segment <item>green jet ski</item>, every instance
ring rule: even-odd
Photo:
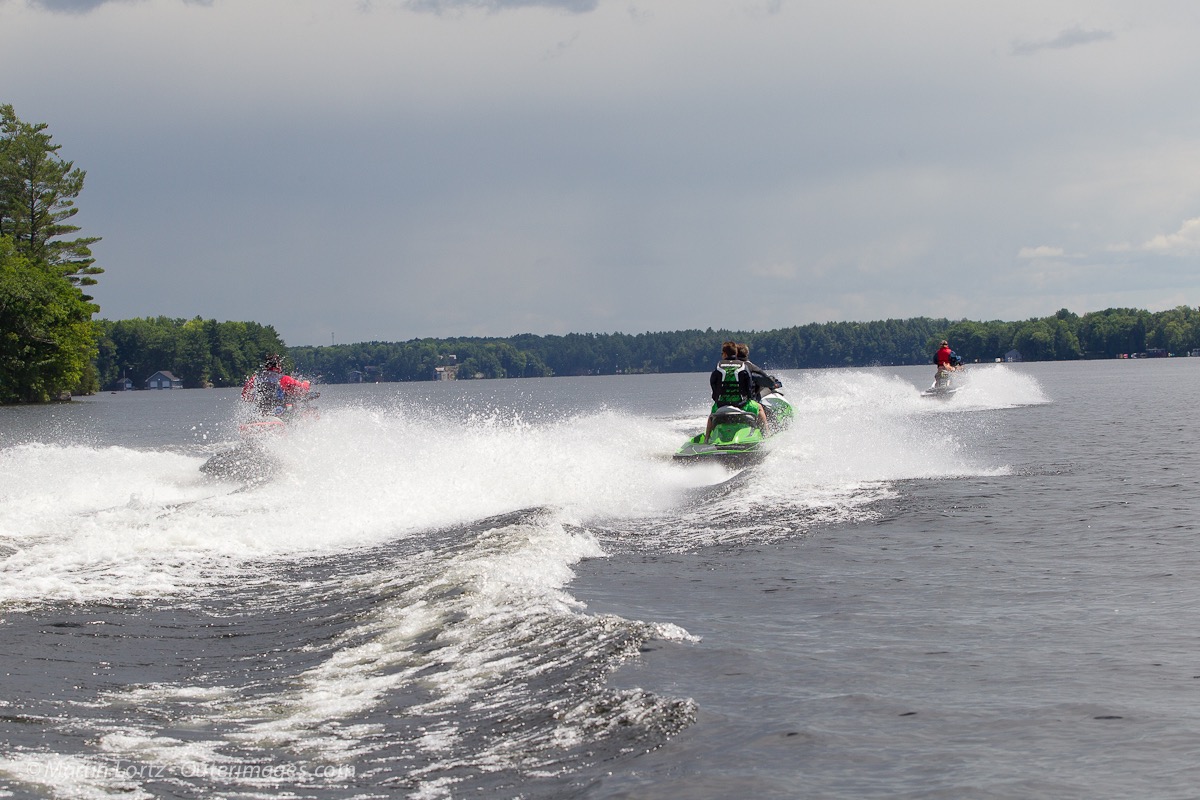
[[[759,462],[766,454],[765,443],[770,435],[783,429],[790,423],[794,415],[794,408],[781,392],[782,383],[771,375],[772,385],[766,385],[762,376],[756,376],[761,394],[761,402],[767,418],[770,434],[763,434],[757,416],[733,405],[721,405],[712,415],[713,424],[711,434],[700,433],[689,439],[674,455],[674,460],[686,463],[704,463],[715,462],[739,466]]]

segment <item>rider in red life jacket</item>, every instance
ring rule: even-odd
[[[936,370],[934,380],[934,389],[946,389],[950,387],[951,373],[963,369],[961,361],[957,354],[949,347],[948,341],[942,340],[940,347],[935,356]]]
[[[266,358],[259,371],[247,379],[243,386],[241,397],[244,401],[256,403],[260,412],[265,415],[282,415],[288,402],[301,398],[310,391],[310,381],[301,381],[282,373],[281,359],[279,355],[273,354]]]
[[[957,368],[956,362],[958,358],[950,348],[947,340],[942,340],[940,347],[935,356],[935,363],[938,370],[952,371]]]

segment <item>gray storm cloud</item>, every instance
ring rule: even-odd
[[[32,8],[43,10],[53,13],[79,15],[86,14],[104,5],[139,2],[142,0],[28,0],[28,5]],[[186,5],[210,6],[214,0],[179,0]]]
[[[0,0],[0,74],[20,75],[0,97],[28,121],[46,123],[66,156],[89,173],[77,218],[106,271],[94,294],[106,319],[159,316],[254,320],[274,325],[289,344],[440,336],[783,327],[810,322],[920,316],[1014,319],[1115,306],[1159,309],[1200,300],[1200,278],[1194,270],[1200,177],[1184,166],[1200,162],[1200,110],[1185,102],[1200,75],[1200,21],[1184,0],[1079,15],[1079,6],[1047,0],[1012,0],[1002,5],[919,0],[903,3],[692,0],[225,0],[207,5],[181,0]]]
[[[1114,35],[1111,31],[1099,30],[1089,30],[1079,26],[1075,26],[1062,31],[1051,39],[1032,41],[1018,41],[1013,44],[1012,52],[1017,55],[1031,55],[1044,50],[1062,50],[1114,39]]]
[[[521,8],[538,8],[557,9],[573,13],[585,13],[593,11],[597,8],[599,0],[409,0],[404,5],[412,10],[435,13],[469,9],[483,9],[491,11],[500,11]]]
[[[55,13],[72,14],[86,14],[112,0],[30,0],[29,4],[31,7]]]

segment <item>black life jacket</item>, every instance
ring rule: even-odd
[[[735,360],[718,362],[715,371],[721,373],[721,380],[714,389],[713,400],[720,405],[732,405],[740,407],[750,399],[750,387],[752,383],[749,372],[744,362]]]

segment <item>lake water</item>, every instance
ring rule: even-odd
[[[206,477],[199,466],[237,441],[237,390],[112,393],[57,406],[0,408],[0,797],[243,798],[1195,798],[1200,781],[1200,558],[1196,554],[1200,461],[1194,400],[1200,390],[1200,359],[973,366],[967,387],[948,402],[919,397],[932,378],[929,367],[779,372],[798,415],[761,465],[742,471],[674,465],[668,455],[704,423],[706,374],[321,387],[320,418],[267,443],[279,467],[271,480],[251,485]]]

